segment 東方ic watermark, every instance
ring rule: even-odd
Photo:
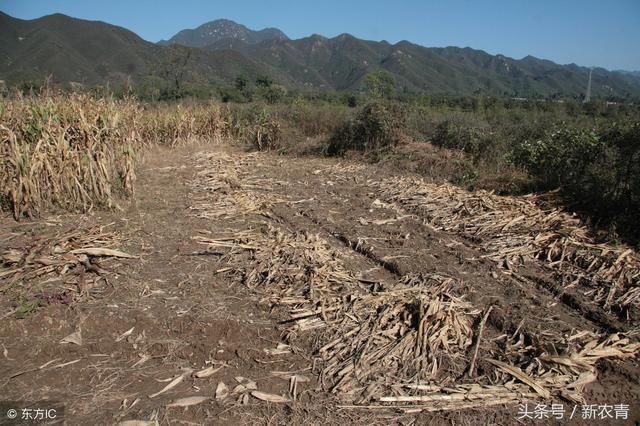
[[[573,405],[565,408],[565,404],[537,404],[533,405],[525,404],[519,404],[518,413],[515,419],[522,420],[544,420],[548,419],[567,420],[573,419],[592,420],[624,420],[628,419],[629,413],[629,404],[599,404]]]
[[[0,425],[14,425],[46,423],[58,420],[62,420],[64,412],[64,408],[61,402],[53,401],[26,402],[22,401],[0,401]]]

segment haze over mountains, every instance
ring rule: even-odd
[[[170,80],[179,66],[182,70],[180,77],[195,84],[220,85],[230,84],[240,74],[252,79],[264,74],[286,87],[315,90],[357,90],[363,87],[365,74],[382,69],[392,74],[400,91],[467,95],[477,93],[505,96],[581,96],[585,90],[590,69],[574,65],[560,65],[530,56],[518,60],[469,48],[428,48],[405,41],[394,44],[364,40],[345,34],[332,38],[315,35],[291,41],[281,30],[273,28],[255,31],[229,20],[218,20],[206,23],[195,29],[183,30],[168,40],[156,44],[144,40],[131,31],[102,22],[81,20],[58,14],[27,21],[14,18],[0,12],[0,78],[10,83],[40,79],[50,75],[58,82],[80,82],[90,85],[128,81],[142,83],[152,78]],[[633,72],[608,71],[601,68],[593,68],[592,96],[625,98],[640,96],[640,76]]]

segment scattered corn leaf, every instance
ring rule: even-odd
[[[260,400],[269,402],[278,403],[284,403],[291,402],[291,399],[276,394],[272,394],[259,391],[256,390],[251,392],[251,395],[256,398]]]
[[[166,405],[167,408],[174,407],[187,407],[199,404],[206,401],[210,399],[209,397],[199,396],[192,396],[178,399]]]

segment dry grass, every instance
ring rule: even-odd
[[[237,218],[250,214],[256,214],[268,216],[268,207],[274,203],[284,201],[272,195],[271,188],[272,182],[264,179],[254,177],[243,171],[255,167],[259,159],[256,153],[247,154],[241,157],[233,156],[220,152],[212,153],[200,152],[194,156],[197,172],[197,178],[193,184],[194,193],[192,198],[193,202],[190,208],[198,217],[211,219],[224,218]]]
[[[466,350],[471,345],[473,333],[472,326],[473,317],[479,313],[468,302],[450,292],[455,280],[439,275],[430,275],[406,277],[391,289],[371,293],[354,299],[347,312],[329,335],[330,342],[319,349],[319,353],[327,361],[323,373],[323,382],[334,392],[354,395],[363,393],[359,400],[366,401],[380,394],[383,388],[401,381],[418,383],[445,382],[463,373],[466,366]]]
[[[261,151],[270,151],[278,148],[279,146],[282,131],[278,120],[267,115],[262,114],[257,117],[257,121],[250,129],[248,135],[248,141],[257,149]]]

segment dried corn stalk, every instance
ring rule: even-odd
[[[107,232],[103,227],[97,226],[89,228],[83,228],[65,232],[52,236],[42,236],[36,239],[26,246],[10,248],[0,254],[0,279],[9,286],[17,282],[27,284],[36,279],[40,281],[47,277],[57,277],[65,275],[79,266],[85,271],[99,273],[105,272],[99,267],[91,263],[86,253],[95,253],[97,249],[101,256],[122,256],[127,254],[117,250],[108,250],[120,242],[118,235],[114,232]]]
[[[327,363],[323,371],[323,381],[334,391],[348,392],[356,388],[369,386],[373,383],[388,384],[390,377],[421,382],[442,380],[444,375],[460,375],[467,365],[466,352],[472,341],[472,318],[479,313],[467,302],[451,293],[453,280],[434,274],[407,278],[392,289],[355,298],[349,306],[348,313],[340,324],[332,329],[330,341],[318,350]]]
[[[251,176],[247,171],[253,168],[257,160],[255,153],[241,156],[230,156],[222,152],[210,153],[199,152],[195,157],[198,173],[192,187],[195,191],[193,204],[190,208],[198,217],[213,219],[232,217],[239,217],[250,214],[268,215],[268,207],[282,200],[273,196],[271,189],[272,182],[266,179],[259,179]]]
[[[344,263],[345,255],[320,236],[292,232],[267,224],[261,231],[247,231],[215,237],[194,237],[201,243],[212,247],[229,249],[229,255],[243,252],[242,263],[236,270],[243,283],[260,294],[285,315],[289,336],[304,332],[316,334],[321,385],[343,399],[361,404],[376,401],[381,404],[370,408],[400,407],[405,410],[454,410],[512,403],[528,399],[565,397],[581,402],[584,385],[595,379],[595,362],[602,357],[625,357],[638,353],[638,345],[621,336],[604,337],[585,332],[565,338],[554,334],[538,336],[537,347],[525,346],[522,339],[500,346],[486,342],[472,348],[474,322],[483,312],[460,296],[464,289],[456,280],[436,273],[407,276],[390,283],[367,287]],[[388,199],[421,209],[432,209],[437,218],[433,222],[444,229],[456,230],[485,238],[490,256],[502,256],[500,244],[526,243],[535,240],[527,231],[520,234],[512,230],[531,215],[529,201],[515,200],[517,216],[505,212],[510,200],[483,193],[479,197],[452,203],[452,199],[465,192],[444,186],[434,197],[426,192],[419,194],[401,183],[384,188]],[[256,156],[245,156],[234,159],[216,154],[203,157],[206,167],[197,188],[208,191],[213,206],[213,217],[260,212],[269,218],[269,203],[256,208],[244,202],[240,193],[257,200],[264,184],[247,171],[256,167]],[[557,211],[549,216],[538,213],[541,229],[552,228],[558,235],[566,235],[567,218]],[[472,378],[464,374],[477,357],[482,367],[482,375]],[[574,220],[572,238],[585,238]],[[547,346],[557,348],[552,357],[545,350]],[[530,256],[537,257],[543,252],[536,249]],[[401,191],[415,192],[406,199]]]
[[[431,184],[419,178],[396,177],[370,183],[382,192],[385,199],[396,202],[423,215],[431,224],[444,231],[455,232],[478,241],[487,252],[487,256],[508,269],[514,269],[526,261],[537,260],[560,275],[565,285],[581,284],[586,287],[585,293],[606,308],[615,307],[640,306],[640,255],[630,247],[596,243],[576,217],[557,209],[545,210],[537,205],[535,196],[519,197],[501,197],[485,191],[469,192],[448,184],[441,185]]]

